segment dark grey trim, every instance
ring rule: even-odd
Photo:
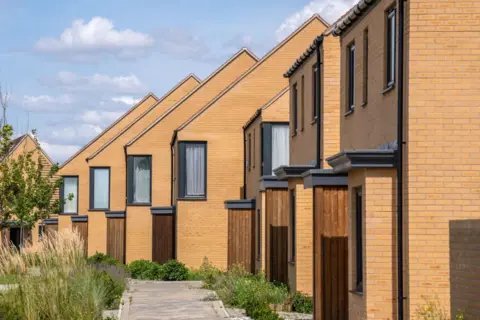
[[[207,198],[208,178],[208,174],[207,170],[208,166],[208,145],[207,141],[178,141],[178,182],[178,200],[190,201],[191,200],[206,200]],[[186,144],[203,144],[204,146],[205,161],[204,176],[205,176],[204,187],[205,194],[198,196],[190,196],[186,195]]]
[[[275,169],[274,170],[275,175],[277,176],[279,180],[283,180],[291,178],[301,178],[303,173],[308,170],[312,169],[315,167],[312,165],[292,165],[290,166],[281,166]]]
[[[90,171],[89,193],[89,211],[108,211],[110,208],[110,202],[111,180],[111,167],[107,166],[92,166],[89,171]],[[108,206],[105,208],[95,208],[94,205],[94,184],[95,186],[94,171],[97,169],[104,169],[108,170]]]
[[[223,203],[225,203],[225,208],[228,209],[255,209],[256,205],[256,200],[254,199],[244,199],[240,200],[227,200]]]
[[[82,216],[72,216],[71,219],[72,222],[88,222],[88,216],[84,215]]]
[[[279,180],[277,176],[262,176],[259,180],[260,183],[259,187],[260,191],[265,191],[265,189],[284,189],[288,188],[288,181],[286,180]]]
[[[58,218],[48,218],[43,220],[43,224],[48,225],[58,225]]]
[[[348,30],[348,28],[352,25],[363,16],[365,16],[367,11],[372,8],[374,4],[380,2],[376,0],[361,0],[352,8],[340,19],[329,29],[334,36],[339,36],[343,33]]]
[[[108,218],[125,218],[126,216],[126,212],[124,211],[106,211],[105,213],[105,217]]]
[[[272,171],[271,163],[272,163],[272,123],[263,123],[261,129],[262,134],[261,139],[261,175],[270,175]]]
[[[328,158],[327,161],[335,173],[342,172],[347,172],[352,169],[357,168],[394,168],[396,162],[395,150],[389,149],[368,149],[364,150],[345,150],[335,155]]]
[[[176,212],[176,206],[167,206],[163,207],[151,207],[151,214],[154,215],[168,215],[175,214]]]
[[[150,206],[152,198],[152,186],[153,166],[152,155],[145,154],[141,155],[127,155],[127,186],[128,190],[127,199],[127,206]],[[150,167],[150,197],[149,202],[142,203],[138,203],[133,201],[133,187],[134,163],[133,159],[136,157],[145,157],[149,159]]]
[[[310,188],[318,186],[348,186],[348,174],[344,173],[336,173],[331,169],[313,169],[305,172],[302,175],[304,182],[304,188]]]
[[[60,215],[76,215],[78,214],[79,204],[79,176],[77,175],[64,175],[66,176],[62,176],[62,184],[59,189],[60,205]],[[73,213],[65,213],[63,212],[64,208],[64,186],[63,179],[65,178],[76,178],[77,180],[77,212]]]

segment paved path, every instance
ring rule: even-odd
[[[123,320],[175,319],[222,319],[229,318],[220,301],[206,301],[205,298],[212,295],[211,291],[201,289],[201,282],[192,281],[186,282],[174,282],[144,281],[132,280],[126,295],[126,300],[131,301],[125,303],[121,318]]]

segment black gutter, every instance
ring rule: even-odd
[[[397,259],[398,263],[397,268],[398,291],[397,295],[398,303],[398,320],[404,320],[404,299],[403,266],[404,261],[403,252],[403,157],[404,137],[403,133],[404,119],[404,100],[404,43],[404,0],[399,0],[398,3],[399,18],[398,27],[399,31],[398,52],[398,82],[397,129],[397,211]]]
[[[243,199],[246,199],[246,134],[245,130],[247,129],[244,129],[243,140]]]
[[[322,167],[321,150],[320,144],[321,142],[321,127],[322,123],[321,104],[321,64],[322,66],[321,57],[321,50],[323,45],[323,41],[324,37],[322,35],[317,38],[315,42],[316,48],[316,62],[317,66],[316,85],[316,98],[317,96],[316,103],[317,118],[316,131],[316,163],[315,168],[319,169]]]

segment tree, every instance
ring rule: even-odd
[[[61,178],[55,178],[55,174],[58,170],[58,165],[53,165],[48,174],[43,174],[43,166],[41,162],[38,158],[40,154],[38,146],[35,150],[25,152],[14,158],[10,156],[12,142],[13,128],[9,124],[1,126],[0,135],[0,229],[13,226],[20,227],[21,231],[21,246],[23,246],[23,234],[24,228],[32,228],[36,222],[47,217],[51,214],[60,213],[60,200],[52,200],[55,193],[61,184]],[[37,146],[39,142],[35,141]],[[34,130],[33,135],[35,140]]]

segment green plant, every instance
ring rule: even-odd
[[[162,271],[163,273],[162,266],[159,264],[151,261],[143,260],[138,260],[131,262],[128,266],[128,270],[130,274],[133,279],[148,280],[162,280]]]
[[[199,269],[195,270],[189,270],[189,274],[188,279],[191,280],[202,280],[203,282],[204,288],[209,289],[213,289],[213,285],[216,280],[223,272],[214,266],[210,263],[207,257],[205,257],[203,262]]]
[[[105,271],[101,271],[96,273],[105,288],[106,294],[105,308],[109,310],[118,309],[123,293],[125,289],[125,283],[122,281],[115,280],[110,274]]]
[[[269,305],[263,304],[250,304],[246,309],[246,314],[253,319],[260,320],[277,320],[281,318],[267,306]]]
[[[186,268],[184,264],[176,260],[171,260],[161,266],[161,273],[160,275],[162,280],[167,281],[180,281],[187,280],[189,272],[187,268]]]
[[[120,262],[113,258],[107,255],[102,253],[96,252],[95,254],[89,257],[88,256],[87,262],[90,264],[101,264],[112,265],[116,265],[120,264]]]
[[[304,294],[300,292],[295,292],[292,297],[292,303],[293,311],[301,313],[306,313],[310,314],[313,313],[313,301],[311,297]]]
[[[438,296],[432,299],[424,296],[422,296],[425,303],[417,308],[416,315],[416,320],[448,320],[451,318],[447,314],[446,310],[441,305]]]

